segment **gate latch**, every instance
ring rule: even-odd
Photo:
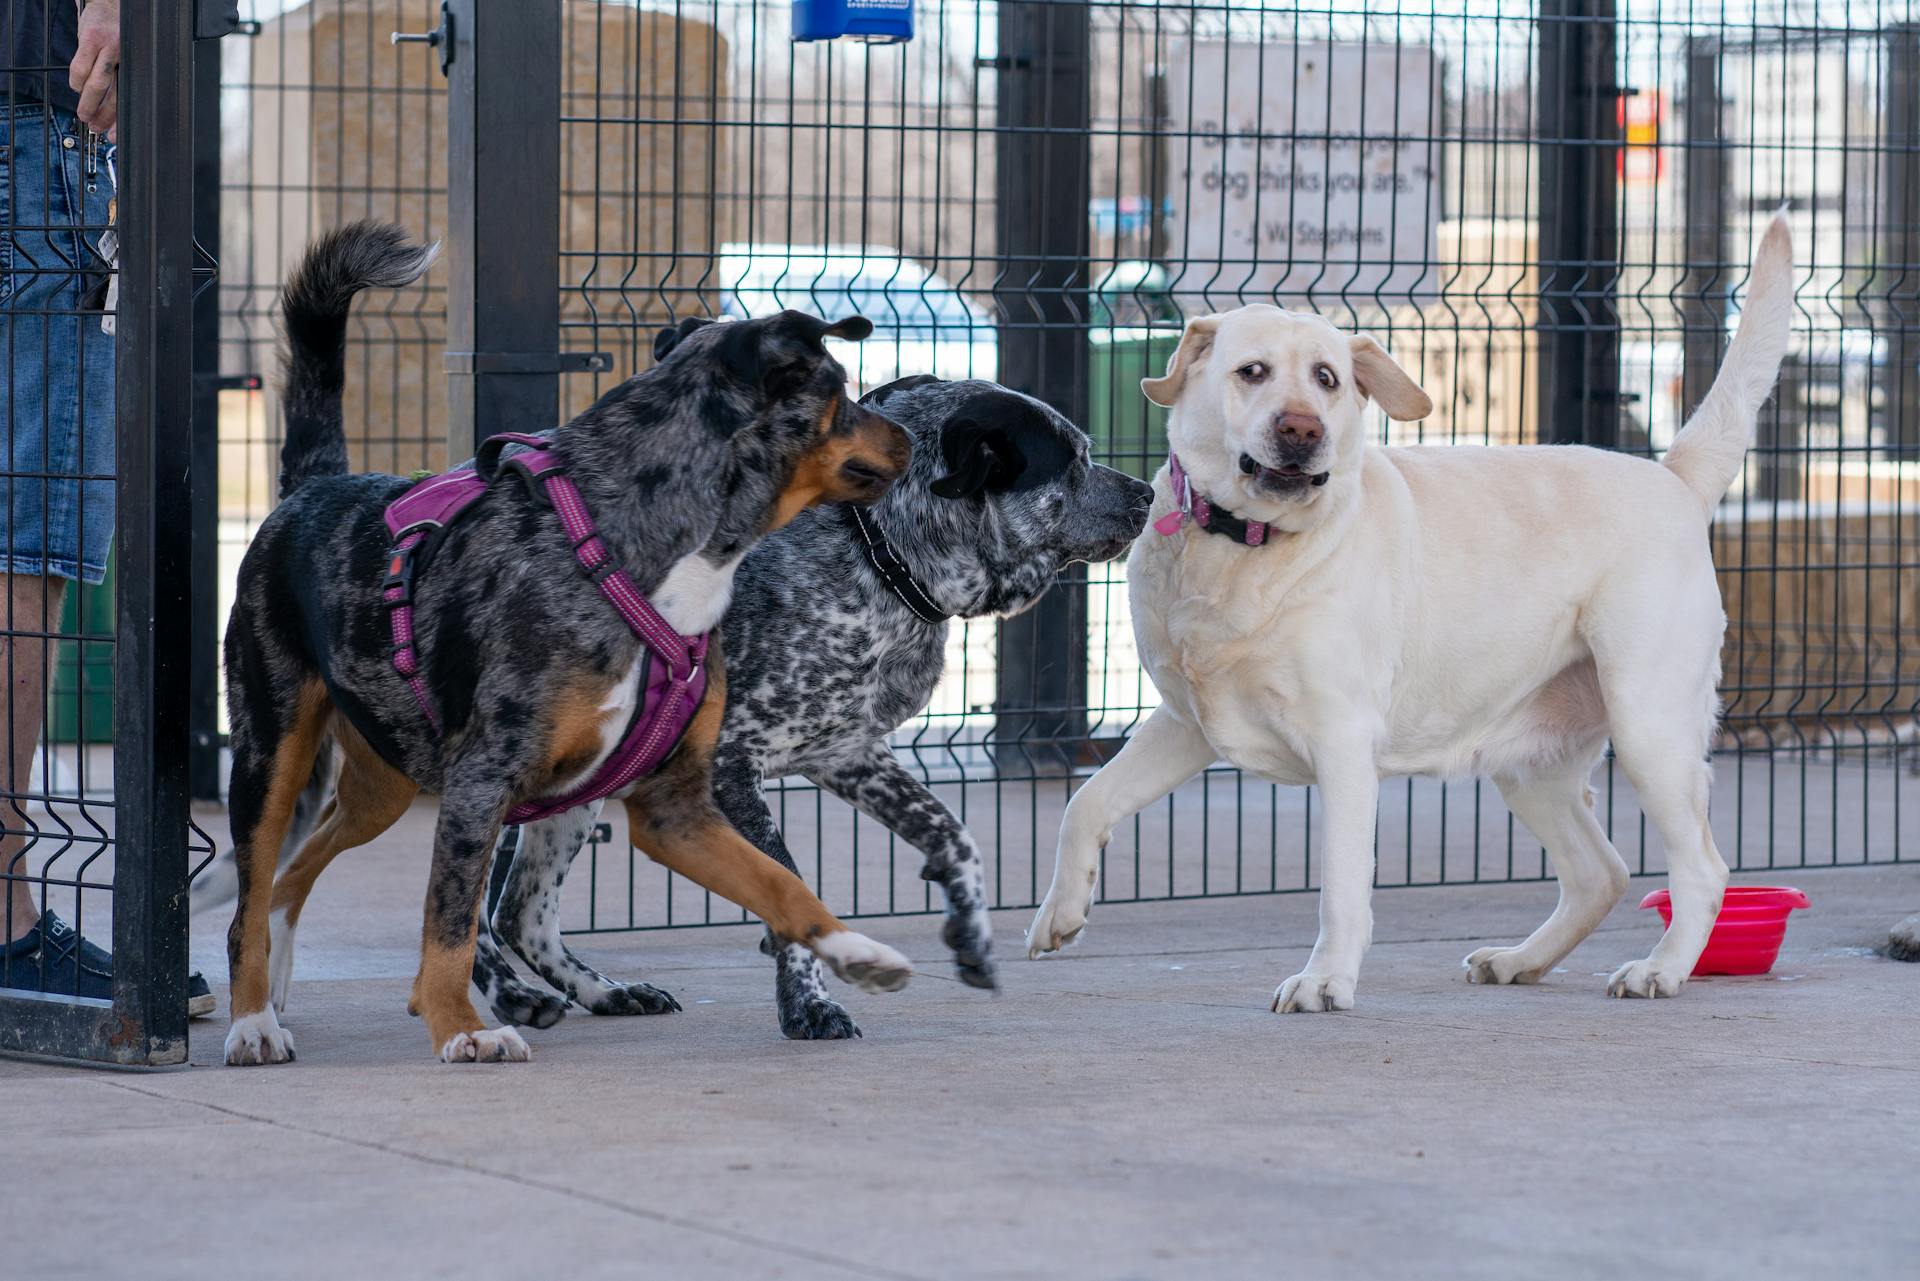
[[[391,32],[391,44],[410,43],[424,43],[439,49],[441,70],[444,77],[449,75],[449,69],[454,56],[455,38],[455,19],[446,0],[442,0],[441,9],[441,24],[436,29],[423,33]]]

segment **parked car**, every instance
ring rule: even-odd
[[[828,346],[861,393],[905,375],[927,372],[942,378],[994,377],[997,369],[997,335],[992,318],[947,281],[894,249],[878,246],[731,244],[723,246],[719,264],[722,314],[744,320],[794,308],[833,318],[858,313],[874,323],[874,333],[860,344],[829,339]]]

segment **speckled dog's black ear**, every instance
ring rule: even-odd
[[[659,330],[653,344],[653,354],[656,362],[665,358],[683,339],[696,330],[713,322],[709,319],[698,317],[686,317],[675,326]]]
[[[942,426],[941,442],[948,473],[933,482],[928,489],[937,496],[952,499],[971,497],[988,490],[1008,489],[1026,469],[1026,458],[1020,447],[1003,428],[957,415]]]
[[[941,451],[949,473],[929,485],[930,492],[942,497],[959,498],[990,492],[1028,489],[1054,480],[1072,464],[1075,454],[1069,442],[1039,407],[1022,397],[995,390],[968,398],[941,427]]]
[[[858,342],[872,332],[871,322],[857,315],[832,323],[802,311],[788,310],[769,317],[729,324],[717,351],[726,368],[741,382],[756,386],[769,398],[778,399],[793,394],[806,385],[828,355],[823,340],[829,336]]]

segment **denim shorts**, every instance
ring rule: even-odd
[[[95,247],[108,222],[113,183],[104,140],[91,148],[86,130],[71,113],[38,103],[0,101],[0,385],[5,391],[3,454],[0,458],[0,505],[6,521],[0,572],[102,581],[112,543],[114,511],[114,343],[101,327],[98,294],[106,268]]]

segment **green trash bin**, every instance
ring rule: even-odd
[[[1138,330],[1094,331],[1091,335],[1089,369],[1090,383],[1088,431],[1096,459],[1131,475],[1150,480],[1165,462],[1168,451],[1166,429],[1168,410],[1149,402],[1139,389],[1142,378],[1162,376],[1180,338],[1179,331]]]
[[[113,671],[114,647],[110,640],[87,641],[72,639],[77,636],[113,636],[115,628],[115,566],[110,559],[105,579],[98,585],[70,583],[64,599],[58,630],[64,638],[57,642],[47,720],[49,742],[110,744],[113,739]]]
[[[1096,459],[1136,477],[1149,480],[1165,462],[1167,410],[1148,402],[1139,389],[1142,378],[1162,376],[1181,334],[1181,313],[1168,291],[1164,272],[1155,264],[1132,260],[1114,263],[1092,289],[1089,374],[1089,421],[1084,425],[1092,439]]]

